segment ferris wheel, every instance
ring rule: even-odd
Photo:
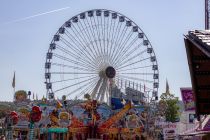
[[[149,93],[151,99],[157,100],[157,95],[159,84],[159,77],[158,66],[155,54],[150,42],[143,31],[132,20],[121,14],[113,11],[101,9],[95,9],[78,14],[67,21],[58,29],[51,42],[46,56],[45,71],[46,86],[48,99],[52,99],[56,96],[66,95],[69,99],[79,99],[84,97],[84,94],[89,94],[94,99],[96,99],[102,102],[108,102],[111,95],[111,91],[114,87],[120,90],[120,92],[125,93],[128,88],[134,89],[140,91]]]

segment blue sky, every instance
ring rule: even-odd
[[[153,47],[158,61],[160,77],[160,83],[159,94],[165,91],[165,82],[167,77],[171,92],[180,97],[180,87],[190,87],[191,85],[190,77],[185,48],[184,45],[184,36],[189,30],[200,29],[204,29],[204,1],[192,0],[161,0],[157,1],[153,0],[89,0],[64,0],[60,1],[54,0],[38,0],[34,1],[22,0],[17,1],[7,0],[0,0],[0,38],[1,42],[0,47],[0,100],[12,100],[13,98],[12,80],[14,71],[16,71],[16,89],[30,90],[34,93],[41,97],[46,94],[44,82],[44,71],[45,56],[53,36],[64,22],[80,12],[92,9],[109,9],[123,14],[131,19],[145,32]],[[15,22],[16,20],[65,7],[71,7],[67,9],[21,21]]]

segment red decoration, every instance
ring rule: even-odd
[[[11,111],[13,112],[10,112],[10,116],[12,120],[13,124],[13,125],[17,124],[18,120],[18,115],[15,111]]]
[[[40,107],[36,106],[34,106],[33,105],[32,110],[30,114],[30,119],[32,122],[36,122],[40,121],[41,117],[41,115],[42,111],[41,111]]]

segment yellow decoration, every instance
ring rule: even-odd
[[[29,114],[29,110],[27,108],[21,107],[23,108],[19,108],[18,111],[19,112],[25,115],[28,115]]]
[[[26,91],[22,90],[18,90],[20,91],[15,92],[15,99],[18,101],[22,101],[27,99],[27,95]]]
[[[69,120],[69,113],[67,112],[60,112],[59,115],[59,119],[64,120]]]

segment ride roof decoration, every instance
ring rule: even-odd
[[[208,30],[203,30],[205,31],[200,30],[197,30],[193,31],[189,31],[188,34],[184,40],[187,54],[189,68],[190,70],[192,84],[194,97],[195,99],[196,110],[196,114],[199,116],[200,115],[210,114],[210,102],[209,104],[210,96],[210,66],[210,31]]]

